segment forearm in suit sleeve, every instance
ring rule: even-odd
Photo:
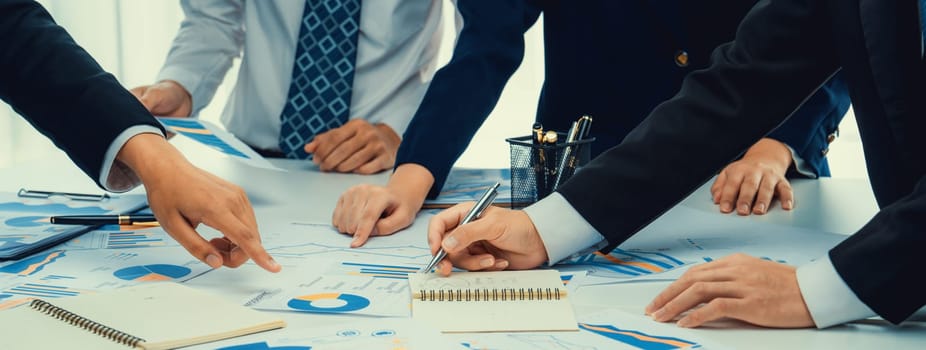
[[[163,130],[160,125],[134,97],[120,85],[112,75],[105,72],[51,17],[37,2],[25,0],[2,0],[0,4],[0,98],[8,103],[38,130],[51,139],[87,174],[98,182],[107,150],[119,134],[132,126],[147,125]]]
[[[803,160],[804,169],[810,171],[814,177],[830,175],[829,169],[826,159],[826,151],[829,146],[828,136],[834,133],[840,122],[847,111],[851,102],[849,97],[848,90],[841,73],[837,73],[808,99],[787,121],[770,133],[768,137],[784,143],[791,147],[795,152],[794,156]]]
[[[829,29],[819,14],[821,3],[809,0],[760,1],[746,17],[738,31],[736,41],[715,50],[710,68],[692,73],[685,81],[678,95],[657,107],[650,116],[629,134],[621,144],[593,160],[558,190],[566,199],[608,242],[607,250],[612,249],[680,200],[755,142],[777,126],[839,67],[828,36]]]
[[[457,5],[464,22],[451,61],[437,72],[418,109],[405,132],[397,156],[396,166],[406,163],[420,164],[429,170],[436,180],[427,197],[433,198],[439,193],[454,162],[463,152],[478,129],[493,109],[507,81],[520,64],[524,53],[524,33],[538,18],[540,10],[527,1],[521,0],[491,1],[459,1]]]
[[[883,318],[894,323],[900,323],[926,304],[926,285],[919,278],[922,274],[923,249],[926,245],[926,235],[923,230],[926,213],[926,177],[919,180],[913,192],[881,210],[874,218],[856,233],[830,251],[829,256],[837,272],[858,297],[863,302]]]
[[[164,65],[158,75],[157,81],[170,80],[178,82],[192,95],[192,114],[195,115],[210,102],[236,57],[240,56],[244,43],[244,26],[243,22],[244,0],[182,0],[181,4],[185,17],[171,47]]]

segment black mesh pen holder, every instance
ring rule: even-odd
[[[505,139],[510,146],[511,190],[511,208],[523,208],[545,197],[551,193],[561,184],[566,182],[578,169],[589,161],[591,152],[590,145],[596,138],[587,138],[571,142],[559,142],[555,144],[535,144],[534,142],[531,135]],[[558,133],[558,139],[565,140],[566,134]]]

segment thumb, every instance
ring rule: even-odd
[[[409,215],[403,211],[396,211],[379,220],[375,226],[375,235],[388,235],[407,227],[414,221],[414,215]]]

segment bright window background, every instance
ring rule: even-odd
[[[63,27],[109,71],[113,73],[127,88],[152,83],[168,51],[183,15],[177,1],[80,0],[40,0]],[[498,105],[456,165],[474,167],[505,167],[508,163],[508,147],[504,140],[507,137],[525,135],[532,123],[543,78],[542,20],[526,34],[527,46],[524,61],[507,85]],[[0,167],[9,167],[27,161],[41,158],[58,151],[51,143],[20,118],[5,104],[0,103]],[[851,112],[840,127],[842,136],[832,146],[829,155],[834,177],[866,178],[866,174],[856,125]],[[233,67],[211,104],[202,113],[202,118],[217,121],[234,81],[236,67]],[[453,33],[448,30],[442,54],[445,61],[450,57]],[[446,6],[448,23],[452,23],[453,14],[451,6]]]

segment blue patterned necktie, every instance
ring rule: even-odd
[[[923,58],[924,52],[924,48],[926,48],[926,0],[919,0],[920,27],[921,29],[921,59]]]
[[[347,122],[349,115],[359,28],[360,0],[307,0],[300,29],[288,98],[281,115],[281,127],[279,143],[282,152],[289,158],[307,159],[309,155],[302,148],[318,134],[340,126]]]

